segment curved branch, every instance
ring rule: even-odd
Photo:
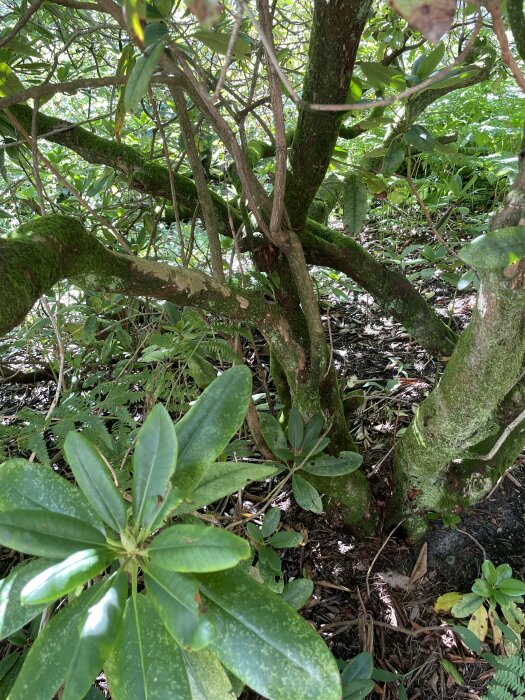
[[[24,224],[13,238],[0,239],[0,278],[2,282],[0,301],[0,335],[4,334],[20,323],[40,297],[57,282],[66,278],[82,288],[122,293],[133,296],[146,296],[169,301],[179,305],[193,305],[221,316],[258,326],[265,335],[275,334],[281,320],[278,305],[266,301],[262,295],[252,291],[225,285],[197,270],[175,267],[141,258],[115,253],[109,250],[76,219],[61,215],[49,215]]]

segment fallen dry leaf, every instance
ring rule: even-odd
[[[417,581],[424,577],[427,573],[427,557],[428,547],[426,542],[422,546],[415,564],[410,577],[410,585],[414,584]]]

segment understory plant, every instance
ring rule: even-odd
[[[276,471],[274,466],[215,462],[244,419],[251,393],[251,372],[243,365],[228,370],[212,383],[176,426],[160,403],[154,407],[139,430],[134,450],[131,494],[119,490],[115,472],[95,447],[80,433],[70,432],[63,447],[77,486],[43,465],[13,459],[0,466],[0,544],[35,557],[18,565],[0,584],[0,638],[11,637],[33,620],[34,642],[13,662],[17,674],[8,696],[10,700],[51,700],[61,688],[61,700],[81,700],[92,691],[93,682],[103,668],[113,700],[226,700],[235,697],[244,684],[271,700],[292,700],[300,689],[302,699],[340,700],[341,684],[336,662],[314,629],[277,595],[246,573],[240,564],[252,557],[249,542],[226,530],[208,525],[188,513],[238,489],[249,481],[268,477]]]

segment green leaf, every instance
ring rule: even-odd
[[[525,256],[525,226],[514,226],[496,230],[478,237],[460,249],[458,256],[468,264],[481,269],[494,269],[503,268]]]
[[[314,590],[314,584],[312,580],[304,578],[299,578],[291,581],[287,584],[285,586],[281,596],[284,602],[291,606],[295,610],[300,610],[310,599]]]
[[[445,53],[445,46],[444,42],[440,42],[440,44],[427,54],[418,57],[412,66],[411,71],[412,75],[417,76],[421,81],[429,77],[439,64],[443,58]]]
[[[452,627],[453,631],[457,634],[467,647],[477,654],[481,654],[481,641],[472,631],[465,627],[460,625],[456,625]]]
[[[496,569],[496,586],[503,581],[512,578],[512,569],[509,564],[500,564]]]
[[[129,77],[124,92],[124,104],[128,112],[134,112],[147,91],[151,77],[157,66],[159,57],[164,47],[163,42],[160,42],[149,49],[148,53],[142,56],[137,60]]]
[[[497,572],[495,567],[493,563],[489,560],[485,560],[482,564],[482,572],[484,577],[489,585],[495,584],[497,579]]]
[[[86,694],[102,667],[112,648],[119,633],[122,622],[124,610],[128,592],[128,581],[126,573],[121,569],[104,585],[96,599],[92,602],[79,627],[79,636],[74,646],[70,651],[70,664],[66,674],[64,687],[61,700],[81,700]]]
[[[251,555],[250,546],[246,541],[224,530],[210,526],[182,524],[170,527],[159,534],[152,542],[148,550],[152,561],[171,571],[188,572],[207,572],[216,571],[235,566],[241,559],[248,559]]]
[[[78,484],[95,510],[105,523],[115,531],[123,531],[126,526],[127,516],[126,505],[113,480],[105,463],[95,448],[85,436],[71,431],[67,436],[64,445],[64,453]]]
[[[137,437],[133,460],[133,497],[132,506],[136,526],[149,528],[159,508],[165,500],[169,484],[177,463],[177,437],[173,423],[167,411],[161,404],[157,404],[149,414],[139,431]]]
[[[212,644],[212,648],[226,668],[261,695],[276,700],[296,700],[299,688],[301,700],[340,700],[341,694],[340,678],[336,662],[322,640],[307,622],[287,605],[276,595],[244,573],[237,569],[224,572],[196,576],[201,584],[201,592],[218,626],[218,637]]]
[[[268,413],[259,413],[259,422],[262,434],[267,444],[273,453],[276,454],[276,449],[285,450],[289,447],[282,427],[279,421],[275,417]]]
[[[222,55],[227,54],[232,32],[211,31],[199,30],[192,35],[213,51]],[[241,37],[237,37],[233,49],[232,58],[235,60],[243,60],[249,58],[252,48],[250,44]]]
[[[300,413],[296,407],[292,406],[289,413],[287,433],[288,435],[288,440],[292,449],[299,449],[303,440],[304,430],[304,424]]]
[[[382,165],[382,174],[385,176],[393,175],[403,163],[405,159],[405,153],[406,149],[404,144],[397,139],[393,139],[388,148],[387,152],[384,157]]]
[[[324,416],[321,414],[317,414],[311,418],[305,426],[303,439],[301,447],[305,448],[303,447],[312,441],[317,441],[319,438],[322,430],[324,426]]]
[[[144,32],[142,24],[146,19],[146,5],[145,0],[123,0],[123,12],[128,31],[131,37],[136,39],[139,44],[142,45],[144,41]]]
[[[271,546],[278,549],[285,548],[290,548],[299,546],[303,541],[303,536],[297,532],[283,530],[277,533],[276,533],[269,538],[268,543]]]
[[[373,87],[377,89],[382,89],[386,86],[395,85],[399,89],[405,85],[405,79],[399,70],[393,66],[385,66],[377,62],[372,62],[360,61],[359,64],[368,83]]]
[[[452,676],[456,684],[460,686],[465,685],[465,683],[461,675],[453,663],[446,659],[442,659],[440,662],[443,669]]]
[[[30,648],[28,655],[9,696],[10,700],[51,700],[62,684],[66,675],[68,662],[71,657],[71,650],[75,648],[79,635],[79,625],[92,602],[97,598],[103,585],[103,581],[85,590],[77,599],[65,606],[47,623]]]
[[[452,608],[452,613],[455,617],[462,618],[467,617],[477,610],[483,602],[484,598],[474,593],[470,593],[462,596],[461,600],[456,603]]]
[[[47,607],[47,604],[28,606],[22,605],[20,599],[21,592],[28,582],[48,567],[50,562],[44,559],[37,559],[19,565],[12,570],[6,578],[0,580],[0,639],[5,639],[21,628]]]
[[[145,580],[147,591],[167,629],[181,646],[194,651],[202,649],[210,643],[216,636],[216,629],[209,615],[201,614],[199,607],[199,584],[193,577],[186,575],[168,571],[152,563],[145,567]]]
[[[281,518],[281,510],[277,507],[273,507],[268,510],[264,516],[263,522],[260,531],[263,538],[266,538],[273,534],[277,529],[279,525]]]
[[[423,127],[417,124],[413,124],[410,128],[404,135],[405,141],[419,151],[426,153],[433,152],[436,142],[433,136]]]
[[[19,459],[7,461],[0,466],[0,511],[19,509],[33,509],[51,511],[92,523],[97,523],[98,517],[89,505],[84,496],[75,486],[49,468],[36,463],[32,463]]]
[[[198,652],[182,652],[187,674],[191,689],[191,696],[192,700],[234,700],[237,696],[234,692],[230,681],[222,665],[214,653],[208,650],[203,650]]]
[[[519,580],[515,579],[508,579],[500,582],[498,585],[499,590],[505,594],[512,597],[525,595],[525,583]]]
[[[336,457],[324,455],[304,464],[302,468],[305,472],[315,475],[322,476],[328,476],[332,477],[345,475],[357,470],[361,466],[363,459],[360,454],[353,452],[343,452]]]
[[[4,62],[0,62],[0,97],[4,97],[16,94],[25,89],[23,84],[8,64]]]
[[[216,462],[210,465],[196,489],[176,509],[177,514],[181,514],[193,511],[238,491],[253,481],[261,481],[279,472],[273,464],[263,464],[236,462]]]
[[[211,463],[219,456],[242,423],[251,397],[252,377],[248,367],[241,365],[230,368],[216,379],[203,393],[182,419],[175,426],[179,449],[175,483],[183,491],[190,492],[200,481]]]
[[[368,192],[361,177],[357,173],[353,173],[346,178],[344,190],[344,202],[343,221],[345,226],[350,232],[355,234],[360,232],[367,214],[369,206],[368,203]]]
[[[143,595],[138,595],[128,599],[119,636],[104,666],[105,673],[113,700],[187,700],[193,700],[189,682],[186,673],[182,651],[174,639],[167,631],[159,616],[153,603]]]
[[[345,667],[342,674],[343,690],[348,683],[357,680],[370,680],[373,670],[373,659],[370,653],[366,652],[362,652],[350,660]]]
[[[77,519],[51,512],[26,510],[0,512],[0,543],[7,547],[29,554],[55,559],[60,559],[80,550],[105,545],[105,537],[101,532]]]
[[[476,579],[474,583],[471,588],[472,592],[484,598],[488,598],[491,592],[490,588],[486,581],[482,579]]]
[[[362,700],[368,697],[374,688],[374,682],[370,680],[356,680],[348,683],[343,686],[343,700]]]
[[[22,604],[29,605],[52,602],[58,598],[74,591],[79,587],[103,571],[111,562],[114,558],[114,553],[101,549],[89,549],[76,552],[61,562],[45,569],[29,581],[22,590],[20,596]]]
[[[323,512],[323,506],[321,497],[315,488],[301,476],[294,474],[292,478],[292,484],[294,496],[298,504],[304,509],[319,514]]]

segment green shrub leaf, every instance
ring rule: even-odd
[[[126,528],[127,512],[125,503],[114,482],[104,461],[95,448],[87,438],[79,433],[71,432],[67,437],[64,444],[65,455],[77,482],[92,506],[105,523],[115,531],[122,531]]]
[[[496,269],[503,268],[525,256],[525,226],[515,226],[496,230],[478,237],[460,249],[459,257],[470,265],[480,269]]]
[[[77,519],[51,512],[26,510],[0,512],[0,543],[7,547],[29,554],[55,559],[62,559],[80,550],[103,546],[105,542],[104,535],[98,530]]]
[[[128,112],[134,112],[147,91],[150,80],[157,65],[160,54],[164,46],[162,41],[153,46],[146,55],[141,56],[136,62],[130,75],[127,82],[124,93],[124,101],[125,107]]]
[[[71,659],[65,679],[65,684],[61,700],[79,700],[85,696],[109,654],[120,631],[128,590],[128,580],[125,572],[121,569],[103,586],[97,598],[93,600],[79,627],[79,636],[70,652],[69,658]]]
[[[181,514],[193,511],[238,491],[253,481],[261,481],[279,472],[273,464],[260,464],[237,462],[216,462],[211,464],[197,487],[185,501],[176,508],[176,513]]]
[[[45,569],[29,581],[22,590],[20,596],[22,604],[29,605],[50,602],[73,591],[78,587],[102,572],[110,563],[114,557],[113,553],[103,549],[89,549],[76,552],[61,562]]]
[[[168,571],[152,563],[145,568],[145,580],[147,591],[167,629],[181,646],[193,650],[200,650],[209,644],[216,636],[216,629],[209,616],[200,613],[199,604],[199,585],[196,579],[186,575]]]
[[[300,506],[304,509],[319,514],[323,512],[323,506],[321,497],[315,488],[301,476],[294,474],[292,478],[292,485],[295,499]]]
[[[4,639],[20,629],[45,608],[48,604],[43,604],[31,606],[22,605],[20,597],[22,589],[36,576],[49,567],[50,561],[43,559],[37,559],[19,565],[10,572],[8,576],[0,581],[0,639]]]
[[[214,653],[208,650],[204,650],[197,652],[187,652],[183,650],[182,654],[186,669],[187,674],[191,689],[191,700],[234,700],[237,696],[232,689],[232,685],[222,665]]]
[[[167,411],[161,404],[157,404],[152,410],[138,432],[133,460],[134,469],[133,474],[133,499],[132,503],[135,522],[138,527],[144,526],[148,528],[166,497],[171,478],[175,470],[177,459],[177,437],[173,423]]]
[[[306,463],[302,468],[306,472],[314,475],[335,477],[345,475],[357,470],[361,466],[363,459],[361,455],[355,452],[343,451],[336,457],[324,455]]]
[[[347,177],[345,182],[343,220],[345,227],[352,233],[359,233],[362,227],[368,211],[368,193],[361,177],[357,173],[353,173]]]
[[[226,32],[216,31],[199,30],[192,35],[202,42],[202,43],[213,51],[222,55],[228,54],[228,49],[231,38],[231,32]],[[252,48],[250,44],[241,37],[237,37],[234,44],[232,56],[234,60],[241,60],[246,59],[250,56]]]
[[[178,440],[179,452],[175,482],[181,490],[189,492],[199,483],[211,463],[219,456],[242,423],[247,410],[252,388],[252,379],[250,370],[245,366],[235,366],[222,374],[206,389],[184,417],[176,424],[175,428]]]
[[[484,598],[474,593],[470,593],[462,596],[462,597],[452,608],[452,613],[455,617],[462,618],[467,617],[477,610],[483,602]]]
[[[104,666],[108,683],[113,700],[183,700],[192,700],[192,694],[183,659],[182,651],[173,637],[169,634],[161,620],[153,603],[143,595],[138,595],[128,599],[119,636]]]
[[[260,694],[274,700],[295,700],[299,688],[301,700],[341,700],[340,678],[336,663],[325,644],[308,623],[267,588],[236,568],[235,570],[197,576],[203,597],[209,607],[218,627],[218,638],[212,644],[212,648],[226,668]]]
[[[51,700],[55,695],[65,679],[68,661],[71,657],[71,650],[75,648],[79,635],[79,625],[91,604],[98,596],[104,583],[100,582],[94,586],[85,590],[78,598],[64,607],[47,623],[30,648],[28,655],[9,696],[10,700]]]
[[[19,459],[7,461],[0,466],[0,511],[16,509],[38,509],[50,511],[76,518],[91,523],[99,521],[96,513],[90,506],[81,492],[72,484],[54,472],[49,467]]]
[[[171,571],[188,572],[209,572],[221,570],[235,566],[240,560],[249,558],[251,554],[249,544],[244,540],[224,530],[218,528],[201,525],[189,525],[183,524],[170,527],[159,534],[152,542],[148,550],[152,560],[164,568]]]
[[[282,594],[283,601],[289,605],[295,610],[299,610],[306,604],[313,594],[314,588],[314,584],[312,580],[304,578],[291,580],[284,588]]]

